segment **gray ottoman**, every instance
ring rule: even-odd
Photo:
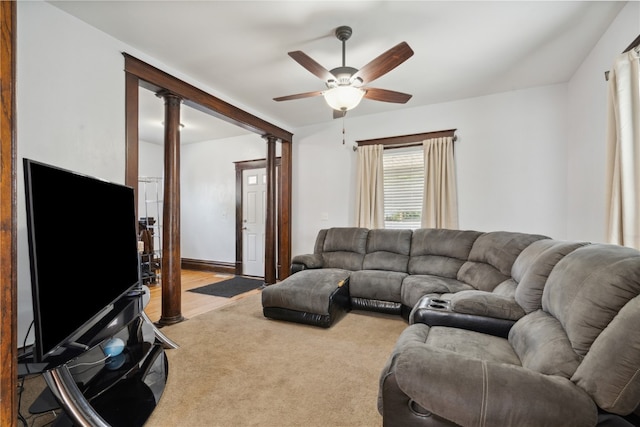
[[[284,320],[328,328],[338,319],[351,310],[348,282],[350,271],[339,269],[302,270],[290,276],[281,282],[268,286],[262,290],[262,297],[263,313],[265,317],[280,320]]]

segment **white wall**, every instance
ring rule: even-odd
[[[266,142],[258,135],[248,134],[244,136],[181,145],[181,257],[185,258],[226,263],[235,263],[236,249],[235,224],[236,195],[235,162],[266,158]],[[163,177],[163,146],[141,141],[139,149],[140,160],[139,169],[139,176],[156,177]],[[139,205],[140,216],[144,216],[144,203],[141,186]],[[155,212],[151,202],[149,210]],[[280,148],[278,143],[276,153],[278,155]]]
[[[459,207],[459,225],[461,229],[520,231],[545,234],[562,239],[566,234],[565,176],[567,127],[566,122],[566,85],[554,85],[399,111],[382,115],[345,119],[347,142],[342,146],[342,120],[336,120],[331,128],[311,127],[294,131],[293,230],[293,254],[311,252],[318,230],[325,227],[354,225],[356,153],[352,149],[355,140],[359,140],[450,129],[457,129],[458,140],[455,144]]]
[[[582,239],[595,242],[604,242],[606,237],[606,117],[607,83],[603,73],[610,69],[615,57],[623,51],[640,33],[640,2],[628,2],[615,20],[571,79],[568,85],[569,102],[568,107],[568,119],[569,127],[567,177],[567,239]]]
[[[236,199],[235,162],[266,158],[266,143],[259,135],[248,135],[231,138],[184,145],[181,150],[181,224],[181,257],[209,261],[235,263]]]
[[[163,146],[141,140],[139,143],[139,156],[138,167],[139,176],[144,177],[163,177],[164,171],[164,153]]]
[[[123,58],[117,45],[111,40],[77,20],[71,19],[54,7],[41,2],[18,2],[17,15],[17,144],[17,184],[18,206],[17,215],[18,237],[18,337],[21,343],[32,318],[30,284],[22,162],[23,157],[29,158],[120,183],[124,182],[125,161],[124,130],[124,85]],[[76,262],[96,262],[99,254],[93,254],[83,249],[84,242],[78,242],[78,253],[69,254],[69,269]],[[61,297],[68,297],[64,292],[64,276],[60,276]],[[87,278],[87,286],[90,291],[91,278]]]

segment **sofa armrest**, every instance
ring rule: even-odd
[[[305,254],[301,255],[297,255],[292,258],[291,271],[292,274],[303,270],[310,269],[314,269],[323,268],[323,259],[322,255],[318,254]]]
[[[451,308],[454,312],[495,318],[516,321],[526,314],[521,306],[515,300],[515,298],[496,294],[491,292],[476,290],[465,290],[453,294],[450,299]]]
[[[552,425],[575,426],[595,426],[597,422],[597,407],[587,394],[568,379],[559,376],[545,375],[518,366],[481,360],[422,344],[415,344],[403,349],[397,356],[393,370],[399,389],[412,400],[431,413],[459,425],[505,426],[535,426]]]

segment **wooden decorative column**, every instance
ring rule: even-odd
[[[267,145],[266,170],[267,179],[266,198],[265,239],[265,266],[264,281],[267,286],[276,283],[276,249],[276,165],[275,146],[277,139],[274,135],[266,135]]]
[[[180,239],[180,107],[181,99],[174,94],[165,91],[157,94],[165,99],[164,146],[164,184],[163,207],[161,283],[162,289],[162,311],[159,325],[167,325],[177,323],[184,319],[181,313],[181,262]]]
[[[16,99],[16,46],[17,4],[13,2],[0,2],[0,132],[0,362],[0,426],[18,426],[18,421],[18,369],[17,357],[18,349],[22,344],[17,337],[17,221],[16,212],[17,208],[16,179]]]

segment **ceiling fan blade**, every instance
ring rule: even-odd
[[[312,97],[319,96],[323,94],[323,91],[314,91],[312,92],[308,92],[296,94],[285,96],[274,98],[272,99],[275,101],[283,101],[299,99]]]
[[[328,70],[303,52],[301,51],[294,51],[288,53],[288,55],[310,72],[325,81],[335,79],[334,75]]]
[[[402,42],[380,55],[364,66],[352,76],[352,80],[358,78],[362,80],[363,84],[367,84],[387,73],[398,66],[411,57],[414,53],[413,51],[406,42]]]
[[[363,88],[366,92],[363,97],[371,100],[403,104],[407,102],[411,99],[412,95],[390,90],[374,88]]]

